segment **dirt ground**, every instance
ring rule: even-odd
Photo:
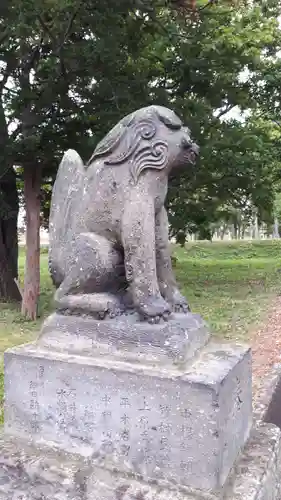
[[[271,370],[275,364],[281,361],[281,297],[277,297],[270,308],[262,325],[257,330],[252,333],[252,344],[253,366],[253,396],[255,397],[264,378]]]

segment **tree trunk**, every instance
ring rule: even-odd
[[[257,213],[256,211],[254,218],[254,239],[260,239],[260,229],[258,217]]]
[[[4,242],[6,249],[7,257],[12,271],[13,277],[18,278],[18,244],[17,223],[19,208],[19,204],[15,172],[11,166],[4,177],[1,180],[1,188],[5,201],[9,208],[9,215],[2,220],[4,235]]]
[[[27,319],[36,320],[38,313],[38,302],[40,287],[40,197],[41,175],[41,171],[40,167],[34,168],[27,166],[24,169],[24,190],[26,213],[26,259],[25,272],[24,289],[21,312]]]
[[[17,222],[19,207],[18,195],[16,181],[16,175],[13,166],[13,161],[10,152],[8,130],[2,98],[2,93],[0,93],[0,300],[7,301],[13,300],[20,301],[21,296],[14,279],[18,277],[18,250],[17,227]]]
[[[236,222],[234,222],[232,226],[232,238],[236,240],[237,240],[238,234],[238,226]]]
[[[6,168],[6,172],[0,178],[0,191],[1,195],[0,214],[0,300],[5,301],[21,301],[21,296],[15,281],[18,276],[18,248],[17,225],[18,212],[19,208],[15,173],[12,167]]]
[[[279,221],[277,217],[275,215],[274,219],[274,223],[273,238],[280,238],[279,231]]]
[[[4,225],[2,221],[0,221],[0,294],[1,300],[9,302],[10,301],[21,301],[21,296],[19,290],[16,283],[14,279],[15,278],[14,274],[10,265],[9,259],[7,258],[7,254],[5,242],[5,234]]]
[[[227,225],[226,224],[222,224],[221,228],[220,229],[220,239],[223,241],[224,240],[227,229]]]
[[[237,236],[238,240],[241,240],[241,224],[238,224],[237,229]]]

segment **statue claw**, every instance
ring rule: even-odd
[[[174,312],[178,313],[182,313],[186,314],[186,313],[190,312],[190,308],[188,304],[182,303],[184,304],[175,304],[173,308]]]
[[[156,317],[149,318],[148,322],[151,324],[158,324],[160,322],[161,318],[160,316],[154,316]]]
[[[171,315],[171,313],[170,312],[166,312],[163,314],[163,318],[166,323],[169,319]]]
[[[105,319],[106,313],[104,312],[99,312],[98,314],[98,318],[102,320]]]

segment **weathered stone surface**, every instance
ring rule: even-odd
[[[34,446],[26,440],[14,439],[5,437],[0,433],[0,500],[80,500],[83,489],[83,481],[79,471],[88,470],[86,461],[81,457],[72,456],[64,454],[53,448],[38,446]]]
[[[198,153],[198,146],[192,143],[189,132],[172,110],[159,106],[148,106],[132,113],[119,122],[100,143],[86,166],[75,151],[67,151],[60,164],[52,195],[49,233],[50,239],[49,256],[50,270],[54,283],[58,288],[54,298],[58,309],[65,312],[87,313],[99,318],[115,316],[124,311],[134,309],[144,318],[152,322],[158,322],[161,317],[168,319],[171,310],[185,312],[189,309],[186,300],[178,290],[171,265],[168,235],[168,221],[164,203],[167,191],[168,177],[171,170],[192,165]]]
[[[207,326],[200,316],[191,313],[183,314],[175,313],[169,322],[165,322],[155,325],[138,321],[135,315],[125,315],[109,320],[99,321],[90,317],[67,316],[54,313],[45,321],[38,340],[39,345],[58,351],[73,354],[102,356],[114,359],[144,363],[162,363],[167,366],[172,363],[182,364],[193,358],[197,351],[206,344],[210,336]]]
[[[281,434],[279,429],[274,426],[263,424],[253,429],[251,435],[234,468],[225,487],[213,492],[206,492],[177,486],[159,481],[143,482],[139,477],[109,471],[98,468],[91,460],[74,455],[60,452],[54,448],[47,447],[41,444],[34,446],[17,438],[3,438],[0,433],[0,500],[280,500]]]
[[[253,428],[250,438],[236,464],[229,479],[223,498],[234,500],[280,500],[281,496],[281,432],[276,426],[269,424],[259,424]]]
[[[188,368],[155,366],[112,361],[101,357],[84,357],[55,352],[31,344],[5,352],[5,431],[16,436],[31,437],[37,442],[43,441],[53,443],[66,450],[92,457],[98,465],[106,469],[139,474],[145,478],[164,479],[173,483],[204,489],[215,488],[223,484],[240,450],[248,436],[251,425],[251,363],[249,350],[243,347],[223,346],[208,344]]]

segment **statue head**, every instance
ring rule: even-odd
[[[98,145],[88,163],[89,165],[98,158],[102,158],[105,165],[118,165],[128,162],[132,177],[136,182],[142,172],[146,169],[166,170],[168,174],[173,167],[181,167],[190,163],[194,164],[199,153],[199,149],[197,145],[192,142],[189,129],[183,125],[178,116],[171,110],[165,107],[152,105],[138,110],[123,118],[105,137]]]

